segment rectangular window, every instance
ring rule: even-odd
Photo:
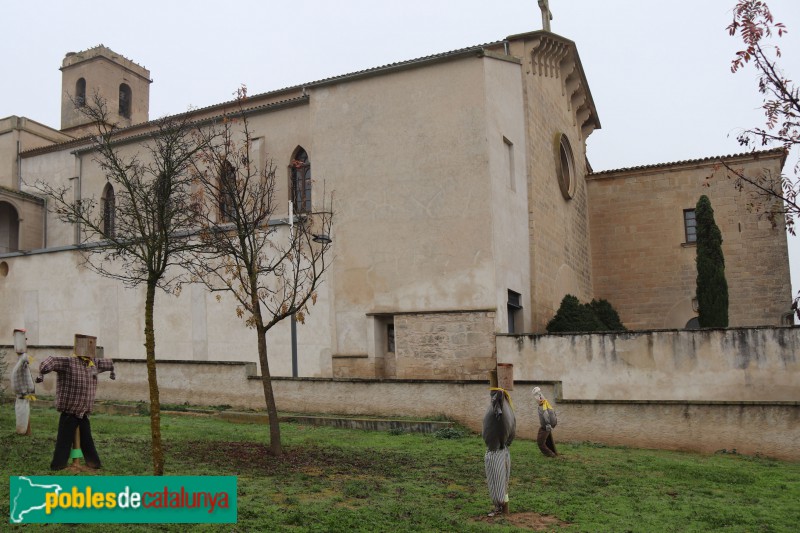
[[[513,334],[517,332],[517,322],[520,315],[522,307],[521,304],[521,295],[512,290],[508,290],[508,299],[507,303],[508,319],[508,333]]]
[[[684,216],[685,238],[685,243],[696,243],[696,226],[695,209],[685,209],[683,212]]]
[[[393,323],[389,323],[387,326],[387,352],[391,353],[395,353],[395,332]]]
[[[509,185],[512,191],[516,191],[515,178],[514,153],[514,147],[512,142],[505,137],[503,137],[503,141],[506,149],[506,164],[508,169],[509,181]]]

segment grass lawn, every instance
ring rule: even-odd
[[[286,455],[278,460],[266,455],[267,426],[234,424],[211,417],[167,414],[161,420],[166,453],[165,475],[238,475],[238,523],[221,525],[48,525],[4,526],[0,530],[61,531],[394,531],[519,531],[539,525],[549,531],[656,532],[666,531],[793,532],[800,528],[800,464],[730,454],[704,455],[556,442],[564,458],[546,459],[532,441],[515,441],[511,448],[510,516],[491,520],[485,516],[491,507],[483,471],[484,443],[478,434],[446,439],[430,435],[358,431],[285,423],[281,425]],[[4,525],[9,523],[9,475],[51,475],[49,468],[59,416],[47,401],[39,401],[32,414],[33,437],[15,435],[13,404],[0,404],[0,467],[7,480],[0,485],[0,511]],[[101,475],[150,475],[149,417],[95,414],[92,418],[93,433],[104,465]]]

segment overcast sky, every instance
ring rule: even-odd
[[[150,117],[155,118],[232,99],[236,87],[246,83],[251,95],[368,68],[502,39],[509,35],[541,29],[541,15],[536,0],[296,0],[290,1],[241,0],[227,4],[209,0],[63,1],[29,0],[3,3],[1,43],[0,117],[22,115],[56,128],[60,127],[61,62],[65,54],[102,44],[151,70]],[[602,125],[588,139],[588,157],[595,171],[742,152],[734,138],[740,129],[764,124],[754,70],[731,74],[729,61],[742,46],[740,39],[729,37],[724,28],[730,23],[735,0],[549,0],[553,16],[551,31],[576,42]],[[800,0],[767,0],[776,19],[787,24],[790,33],[780,40],[788,76],[800,80]],[[795,293],[800,287],[800,237],[789,237]]]

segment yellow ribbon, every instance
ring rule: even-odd
[[[36,397],[34,395],[30,394],[26,395],[22,398],[31,401],[36,401]]]
[[[88,367],[95,366],[93,361],[92,358],[85,356],[81,356],[76,354],[72,354],[73,357],[76,357],[80,359],[87,364]]]
[[[543,398],[540,404],[544,410],[551,410],[553,409],[551,405],[547,399],[545,398]]]
[[[490,387],[490,391],[502,391],[505,397],[508,401],[512,409],[514,409],[513,403],[509,394],[505,389],[497,387]]]

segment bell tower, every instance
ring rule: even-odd
[[[149,121],[149,87],[151,82],[150,71],[102,45],[84,51],[67,53],[62,63],[61,131],[74,137],[94,132],[94,125],[81,111],[79,107],[92,104],[95,95],[98,95],[107,103],[110,121],[116,122],[119,127],[125,127]]]

